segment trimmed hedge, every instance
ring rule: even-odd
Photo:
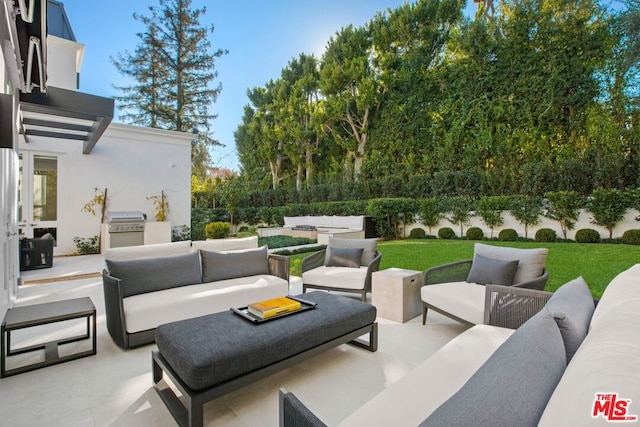
[[[423,239],[427,238],[425,230],[421,228],[415,228],[411,230],[409,234],[409,238],[414,239]]]
[[[595,229],[581,229],[576,231],[575,237],[575,241],[579,243],[600,243],[601,239],[600,235]]]
[[[557,234],[556,231],[548,228],[541,228],[536,232],[535,237],[535,241],[538,242],[555,242],[557,238]]]
[[[629,229],[631,230],[627,230],[623,233],[622,240],[625,244],[636,245],[640,245],[640,229]]]
[[[456,236],[454,230],[449,227],[443,227],[438,230],[438,237],[442,239],[448,239],[446,240],[454,239]]]
[[[478,227],[470,227],[466,232],[466,238],[469,240],[483,240],[484,237],[484,233],[482,229]]]
[[[205,230],[206,237],[212,239],[219,239],[228,237],[230,234],[230,223],[218,221],[219,222],[213,222],[206,225]]]
[[[518,234],[515,229],[508,228],[500,231],[498,238],[501,241],[517,241],[518,239]]]

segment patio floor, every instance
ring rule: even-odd
[[[174,420],[152,387],[151,368],[151,351],[157,347],[153,344],[125,351],[114,345],[106,329],[101,279],[98,274],[104,263],[101,255],[55,258],[51,269],[24,272],[16,306],[88,296],[97,307],[98,333],[97,355],[6,378],[0,380],[0,418],[12,426],[176,426]],[[422,325],[420,316],[403,324],[379,318],[379,346],[376,354],[348,345],[343,345],[218,399],[205,406],[204,420],[206,426],[278,426],[278,389],[283,386],[293,392],[327,424],[334,426],[385,388],[405,375],[447,342],[463,331],[465,327],[435,313],[430,312],[426,327]],[[61,333],[83,332],[83,321],[68,321],[15,332],[11,337],[15,347],[53,339]],[[301,293],[301,280],[292,277],[291,294]],[[40,351],[19,357],[30,363],[42,357]],[[87,343],[72,343],[65,347],[75,349]]]

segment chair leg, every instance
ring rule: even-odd
[[[426,304],[423,303],[422,323],[424,326],[426,323],[427,312],[427,308]]]
[[[366,302],[366,297],[367,293],[366,291],[362,291],[362,293],[361,298],[362,302]]]

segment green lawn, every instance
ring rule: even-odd
[[[594,298],[600,298],[605,287],[617,274],[640,262],[640,246],[634,246],[619,244],[540,243],[535,242],[491,242],[487,244],[525,248],[545,247],[550,249],[546,265],[550,275],[545,290],[553,291],[566,282],[580,276],[584,278],[591,288]],[[430,267],[454,261],[472,258],[474,241],[460,240],[398,240],[379,242],[379,250],[383,254],[380,269],[395,267],[423,271]],[[291,257],[291,274],[301,276],[301,260],[309,254],[299,254]]]

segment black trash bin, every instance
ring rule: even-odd
[[[37,239],[29,239],[25,238],[20,241],[20,271],[40,269],[52,267],[54,240],[49,238]]]

